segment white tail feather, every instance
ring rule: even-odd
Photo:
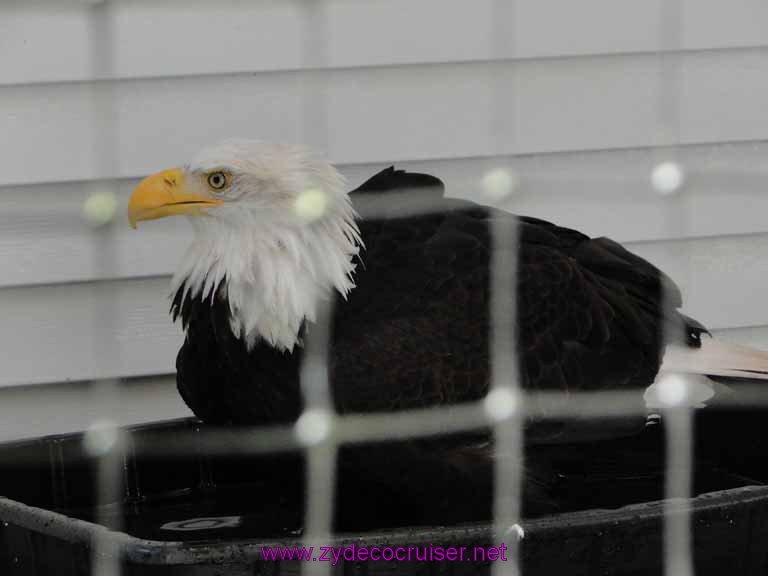
[[[721,376],[768,380],[768,352],[704,337],[701,342],[701,348],[686,348],[679,346],[669,346],[664,357],[660,372],[669,372],[688,373],[712,376]]]
[[[735,391],[727,385],[710,380],[704,376],[716,376],[742,378],[757,380],[768,380],[768,352],[704,337],[699,348],[689,348],[678,346],[668,346],[660,370],[654,383],[645,390],[644,397],[647,409],[651,412],[665,407],[664,395],[660,387],[666,375],[684,373],[694,376],[687,379],[688,388],[684,403],[691,407],[698,408],[717,402],[719,398],[732,395]]]

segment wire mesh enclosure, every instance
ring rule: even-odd
[[[531,390],[520,386],[516,306],[519,230],[515,219],[493,219],[488,298],[490,375],[486,395],[473,402],[392,412],[338,413],[330,380],[333,306],[323,302],[302,344],[301,415],[289,425],[221,427],[192,420],[173,384],[174,360],[185,335],[167,314],[169,280],[190,237],[184,220],[131,235],[125,203],[139,176],[184,161],[199,148],[228,136],[301,143],[332,158],[353,187],[388,165],[435,175],[446,182],[446,194],[616,239],[672,276],[685,294],[684,308],[720,338],[760,348],[768,344],[768,310],[762,301],[768,278],[764,183],[767,8],[756,0],[726,3],[679,0],[636,2],[529,0],[336,0],[5,2],[0,5],[0,252],[3,265],[0,391],[0,495],[0,563],[8,574],[517,573],[710,574],[734,567],[742,573],[764,573],[768,563],[762,544],[768,524],[768,483],[759,431],[768,400],[760,381],[742,380],[700,410],[701,379],[673,366],[655,380],[652,409],[643,390]],[[452,483],[436,462],[392,458],[385,445],[434,442],[481,434],[494,463],[483,483]],[[527,445],[525,432],[530,422],[559,424],[594,422],[596,438],[607,420],[648,421],[642,433],[612,439]],[[404,191],[355,206],[364,218],[393,220],[443,209],[433,196]],[[559,464],[546,471],[562,485],[560,508],[531,514],[524,506],[530,481],[524,465],[540,454]],[[276,549],[350,549],[354,546],[390,550],[393,558],[322,561],[268,557]],[[470,560],[399,558],[397,549],[481,549]],[[369,484],[353,465],[363,457],[377,461],[403,484]],[[428,512],[432,492],[469,511],[458,523]],[[406,482],[425,483],[400,507],[393,505]]]

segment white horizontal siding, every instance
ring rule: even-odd
[[[225,137],[246,136],[271,141],[322,141],[329,157],[340,163],[366,163],[405,160],[485,156],[497,152],[504,154],[639,147],[668,143],[670,133],[659,126],[659,65],[654,55],[629,56],[541,60],[492,64],[453,64],[324,71],[321,76],[326,93],[328,138],[304,131],[306,119],[311,127],[317,124],[315,105],[306,117],[305,89],[312,86],[307,72],[285,72],[248,75],[5,87],[0,90],[0,184],[85,180],[103,176],[131,177],[184,160],[203,146]],[[768,49],[683,54],[680,59],[680,141],[686,143],[763,139],[768,133],[768,116],[764,112],[768,94]],[[117,125],[116,151],[119,162],[114,174],[105,173],[108,168],[92,152],[103,147],[103,120],[92,112],[113,98]],[[493,117],[491,78],[500,78],[501,88],[509,97],[509,117]],[[500,132],[500,140],[495,144],[490,127]]]
[[[120,426],[126,426],[191,416],[191,412],[183,403],[176,389],[174,378],[167,376],[131,382],[111,389],[104,385],[93,386],[81,383],[61,383],[55,386],[21,387],[0,389],[0,442],[85,431],[95,423],[108,419]]]
[[[537,216],[599,236],[608,236],[622,242],[768,233],[768,194],[764,191],[768,177],[768,144],[746,144],[694,146],[677,150],[675,156],[685,168],[688,182],[682,201],[660,196],[649,185],[652,167],[667,154],[650,149],[557,154],[506,159],[461,159],[398,163],[399,167],[436,174],[446,182],[448,196],[469,198],[484,203],[479,183],[490,166],[511,166],[521,178],[520,193],[505,207],[517,213]],[[0,287],[172,274],[191,236],[187,221],[179,218],[143,223],[137,232],[128,228],[125,205],[135,180],[118,182],[120,206],[112,240],[115,255],[108,270],[99,265],[97,254],[103,247],[103,235],[97,234],[79,217],[82,203],[94,186],[83,182],[17,186],[0,190],[0,270],[14,272],[0,275]],[[387,165],[379,164],[341,167],[352,188]],[[673,216],[683,214],[682,228]]]
[[[168,314],[168,277],[97,282],[91,285],[69,284],[0,289],[0,316],[3,320],[0,336],[0,348],[4,355],[0,386],[121,376],[138,376],[171,372],[182,337],[179,327],[172,324]],[[678,282],[685,295],[685,311],[713,329],[768,325],[768,308],[765,304],[768,280],[768,234],[740,237],[725,237],[672,241],[629,243],[627,247],[660,266]]]
[[[747,346],[750,346],[765,350],[768,350],[768,326],[754,326],[750,327],[722,329],[714,331],[713,335],[726,341],[737,343]]]
[[[508,22],[509,41],[500,54],[492,51],[493,0],[333,0],[322,3],[325,16],[326,66],[341,67],[483,60],[499,57],[540,58],[544,57],[657,51],[664,0],[583,0],[575,3],[558,0],[517,0],[514,17]],[[301,45],[308,32],[301,2],[293,0],[244,2],[235,0],[191,1],[172,0],[159,2],[117,2],[108,21],[113,31],[114,76],[132,78],[253,71],[300,69],[308,65]],[[93,78],[92,42],[94,21],[87,2],[4,2],[0,4],[0,84],[84,80]],[[691,50],[768,45],[768,6],[761,0],[682,0],[680,48]]]
[[[3,289],[0,298],[0,316],[3,320],[0,332],[0,348],[3,354],[0,386],[143,375],[172,372],[175,361],[175,352],[182,341],[178,326],[171,325],[168,313],[168,279],[161,278],[86,284],[71,284]]]

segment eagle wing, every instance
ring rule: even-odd
[[[566,391],[643,388],[651,384],[660,366],[663,331],[668,322],[685,327],[684,319],[674,309],[681,304],[678,288],[653,265],[606,238],[592,239],[578,232],[533,218],[521,217],[464,201],[442,198],[442,188],[423,176],[389,170],[373,178],[378,195],[389,189],[384,185],[389,177],[391,186],[416,188],[424,182],[437,191],[435,211],[412,217],[363,220],[360,227],[366,246],[357,278],[358,285],[347,302],[338,303],[331,367],[337,407],[342,411],[387,411],[476,400],[487,394],[490,378],[490,323],[505,320],[490,317],[492,224],[499,219],[516,223],[518,245],[501,248],[519,249],[517,261],[517,352],[520,382],[525,389]],[[363,185],[356,198],[368,192]]]

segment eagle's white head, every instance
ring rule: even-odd
[[[331,296],[334,290],[346,296],[353,287],[354,258],[362,244],[344,179],[334,167],[299,147],[240,140],[232,140],[204,150],[188,165],[149,176],[138,185],[129,202],[129,221],[134,228],[139,221],[181,214],[189,216],[194,228],[194,239],[172,281],[173,294],[184,283],[186,298],[201,296],[208,299],[226,296],[230,306],[232,330],[251,348],[260,338],[281,349],[291,350],[297,344],[302,321],[315,321],[318,302]]]

